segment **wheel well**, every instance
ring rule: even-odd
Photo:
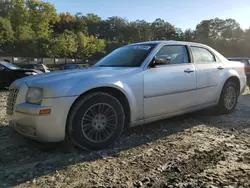
[[[233,77],[228,78],[226,82],[229,82],[230,81],[236,84],[238,91],[239,93],[240,91],[240,83],[239,79],[235,76],[231,76]]]
[[[127,98],[124,93],[119,90],[115,88],[109,87],[99,87],[87,91],[82,94],[76,99],[72,105],[68,114],[68,118],[73,106],[80,100],[87,95],[94,92],[103,92],[111,95],[117,99],[121,104],[124,110],[125,116],[125,129],[128,128],[129,124],[131,120],[131,112],[129,103]]]

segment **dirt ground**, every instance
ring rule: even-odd
[[[74,188],[87,187],[176,187],[184,188],[205,187],[250,187],[250,95],[248,91],[240,98],[236,110],[233,114],[220,116],[214,115],[212,110],[207,110],[198,112],[161,121],[141,127],[134,128],[123,134],[121,138],[112,148],[96,152],[88,152],[79,150],[74,148],[70,151],[61,144],[42,144],[24,138],[13,131],[8,125],[5,113],[6,100],[7,92],[0,92],[0,187],[70,187]]]

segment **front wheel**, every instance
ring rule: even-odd
[[[216,108],[218,112],[218,113],[223,114],[228,114],[233,112],[236,107],[239,94],[239,93],[237,85],[233,82],[229,81],[227,82],[226,82],[222,90],[222,92],[219,101],[218,106],[217,104]]]
[[[83,149],[90,150],[97,150],[105,148],[114,143],[120,136],[123,130],[124,126],[124,122],[125,118],[123,108],[119,101],[114,97],[106,93],[98,92],[85,96],[76,103],[71,111],[68,122],[67,131],[70,139],[78,146]]]

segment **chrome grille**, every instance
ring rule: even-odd
[[[9,91],[9,93],[7,101],[7,113],[8,115],[12,115],[13,114],[14,106],[16,102],[17,97],[19,90],[18,88],[10,88]]]

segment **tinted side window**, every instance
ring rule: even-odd
[[[24,68],[31,69],[34,67],[31,65],[24,65]]]
[[[33,68],[28,64],[15,64],[18,66],[22,68],[27,68],[25,69]]]
[[[194,60],[194,62],[201,63],[205,63],[216,62],[214,55],[209,51],[207,49],[198,47],[191,47],[192,52]]]
[[[42,65],[41,65],[33,65],[34,69],[41,69],[42,71],[43,67]]]
[[[171,60],[169,64],[178,64],[189,63],[188,53],[187,50],[186,46],[176,45],[166,45],[161,48],[156,55],[167,55],[171,57]]]

